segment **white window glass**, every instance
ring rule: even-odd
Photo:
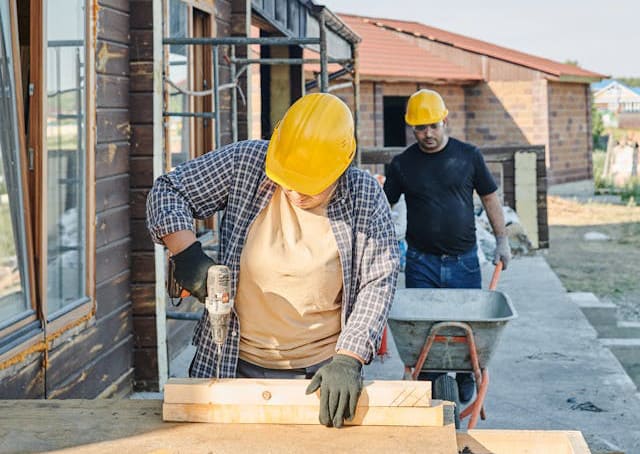
[[[85,0],[47,0],[46,5],[46,86],[47,90],[46,109],[46,136],[47,152],[46,161],[47,183],[46,194],[47,232],[47,300],[48,316],[83,298],[85,294],[86,221],[86,184],[85,161],[86,150],[85,129],[86,122],[85,101]]]
[[[13,69],[15,57],[12,52],[10,20],[8,0],[0,0],[0,150],[1,158],[0,165],[0,329],[32,313],[33,313],[29,299],[26,253],[23,189],[21,178],[21,169],[15,80]]]

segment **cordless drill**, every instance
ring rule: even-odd
[[[207,296],[205,299],[205,306],[208,312],[213,340],[216,345],[217,351],[217,362],[216,378],[220,378],[220,365],[222,358],[222,350],[228,334],[230,315],[234,305],[234,301],[230,297],[231,290],[230,286],[231,272],[227,266],[221,265],[213,265],[208,269],[207,280]]]
[[[217,365],[216,378],[220,378],[220,364],[222,357],[222,349],[227,338],[230,318],[231,313],[235,302],[230,298],[231,290],[230,285],[231,271],[227,266],[221,265],[213,265],[208,269],[206,282],[207,288],[207,296],[204,302],[209,315],[209,319],[213,340],[216,345],[217,352]],[[180,301],[191,294],[179,285],[174,276],[174,269],[170,260],[169,264],[167,285],[168,293],[171,298],[180,298]]]

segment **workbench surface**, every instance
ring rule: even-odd
[[[254,454],[258,453],[343,452],[357,453],[374,452],[428,452],[432,454],[457,454],[455,430],[452,423],[444,427],[407,427],[351,426],[336,430],[319,425],[264,425],[242,424],[168,423],[162,421],[162,402],[158,400],[0,400],[0,453],[55,451],[74,453],[113,453],[117,454],[150,453],[158,454],[179,453],[214,453]]]

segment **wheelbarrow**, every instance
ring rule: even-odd
[[[468,429],[474,429],[479,416],[485,420],[484,400],[489,382],[488,365],[506,323],[518,316],[507,294],[495,290],[502,266],[500,262],[495,269],[489,290],[471,289],[398,289],[389,317],[388,322],[401,359],[405,366],[405,378],[417,380],[421,372],[442,373],[433,383],[433,398],[456,402],[456,427],[459,428],[459,421],[469,416]],[[460,412],[457,383],[447,372],[473,372],[475,379],[477,397]]]

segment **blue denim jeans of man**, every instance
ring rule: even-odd
[[[481,288],[481,274],[476,245],[470,251],[459,255],[438,255],[428,254],[411,247],[408,248],[405,270],[405,287],[410,288]],[[458,373],[455,378],[458,383],[460,401],[465,404],[472,398],[475,386],[472,373]],[[433,381],[443,373],[426,373],[422,372],[418,379]]]

